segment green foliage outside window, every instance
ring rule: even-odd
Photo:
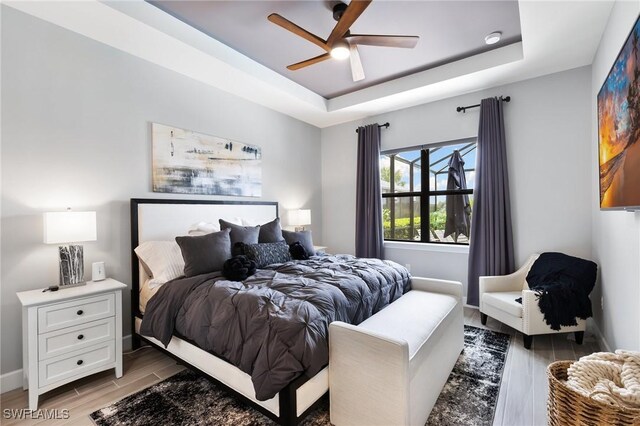
[[[403,174],[401,170],[396,170],[394,174],[394,185],[397,187],[405,187],[406,183],[403,179]],[[381,179],[382,181],[390,183],[391,181],[391,171],[389,167],[383,167],[380,169]]]
[[[392,239],[391,234],[391,225],[390,210],[386,208],[383,208],[383,219],[384,239],[406,240],[419,240],[421,225],[421,217],[419,216],[414,217],[414,223],[413,230],[410,226],[411,222],[409,217],[397,218],[395,220],[395,233]],[[439,202],[433,211],[430,212],[430,230],[434,231],[439,230],[444,231],[446,220],[446,206],[444,202]]]
[[[393,239],[404,240],[411,240],[418,239],[420,231],[421,221],[421,217],[415,217],[414,222],[413,233],[410,224],[410,218],[400,218],[395,220],[395,234]],[[391,239],[391,224],[390,220],[383,221],[384,235],[384,239]]]

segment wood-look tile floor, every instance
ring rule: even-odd
[[[116,380],[112,369],[66,385],[40,396],[39,409],[68,409],[70,417],[65,420],[49,420],[37,419],[19,420],[4,418],[5,410],[27,408],[27,392],[19,389],[3,393],[0,397],[1,415],[0,424],[5,425],[93,425],[88,414],[164,379],[184,369],[171,358],[152,348],[145,348],[124,356],[124,376]],[[486,328],[507,333],[514,336],[508,355],[495,414],[494,425],[514,426],[545,425],[547,389],[546,366],[556,360],[575,359],[598,350],[595,340],[587,334],[583,345],[577,345],[573,339],[573,334],[534,337],[532,350],[523,349],[522,335],[489,317]],[[465,324],[482,327],[479,313],[476,309],[465,308]]]

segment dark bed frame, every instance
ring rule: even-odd
[[[195,200],[161,199],[152,199],[132,198],[130,202],[131,234],[131,251],[132,281],[131,306],[132,318],[132,348],[137,349],[144,342],[163,352],[194,371],[206,377],[214,383],[232,394],[237,398],[281,425],[297,425],[312,411],[318,408],[328,397],[328,392],[315,402],[298,417],[296,407],[297,397],[296,390],[310,379],[303,375],[292,381],[289,385],[279,392],[279,417],[213,377],[168,351],[163,347],[136,333],[135,328],[136,317],[142,319],[143,315],[139,309],[139,292],[140,288],[139,277],[139,263],[134,250],[138,245],[138,204],[219,204],[254,205],[275,205],[278,217],[278,202],[245,201]]]

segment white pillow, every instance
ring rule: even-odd
[[[191,236],[200,236],[215,232],[221,231],[219,224],[217,223],[200,222],[195,224],[194,224],[189,228],[188,235]]]
[[[242,226],[247,226],[254,227],[262,224],[252,219],[244,219],[243,217],[242,222]]]
[[[149,288],[159,287],[166,282],[184,275],[184,261],[181,250],[175,241],[146,241],[141,244],[134,250],[139,259],[151,274],[152,278],[149,282]]]

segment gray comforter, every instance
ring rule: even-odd
[[[270,399],[301,374],[312,377],[328,364],[328,325],[335,320],[358,324],[398,298],[410,288],[410,277],[406,269],[394,262],[375,259],[362,259],[347,255],[316,257],[303,261],[295,261],[268,266],[242,282],[227,281],[217,273],[177,279],[166,284],[149,300],[141,326],[141,334],[155,337],[166,346],[174,333],[192,341],[200,347],[226,360],[251,375],[258,401]]]

